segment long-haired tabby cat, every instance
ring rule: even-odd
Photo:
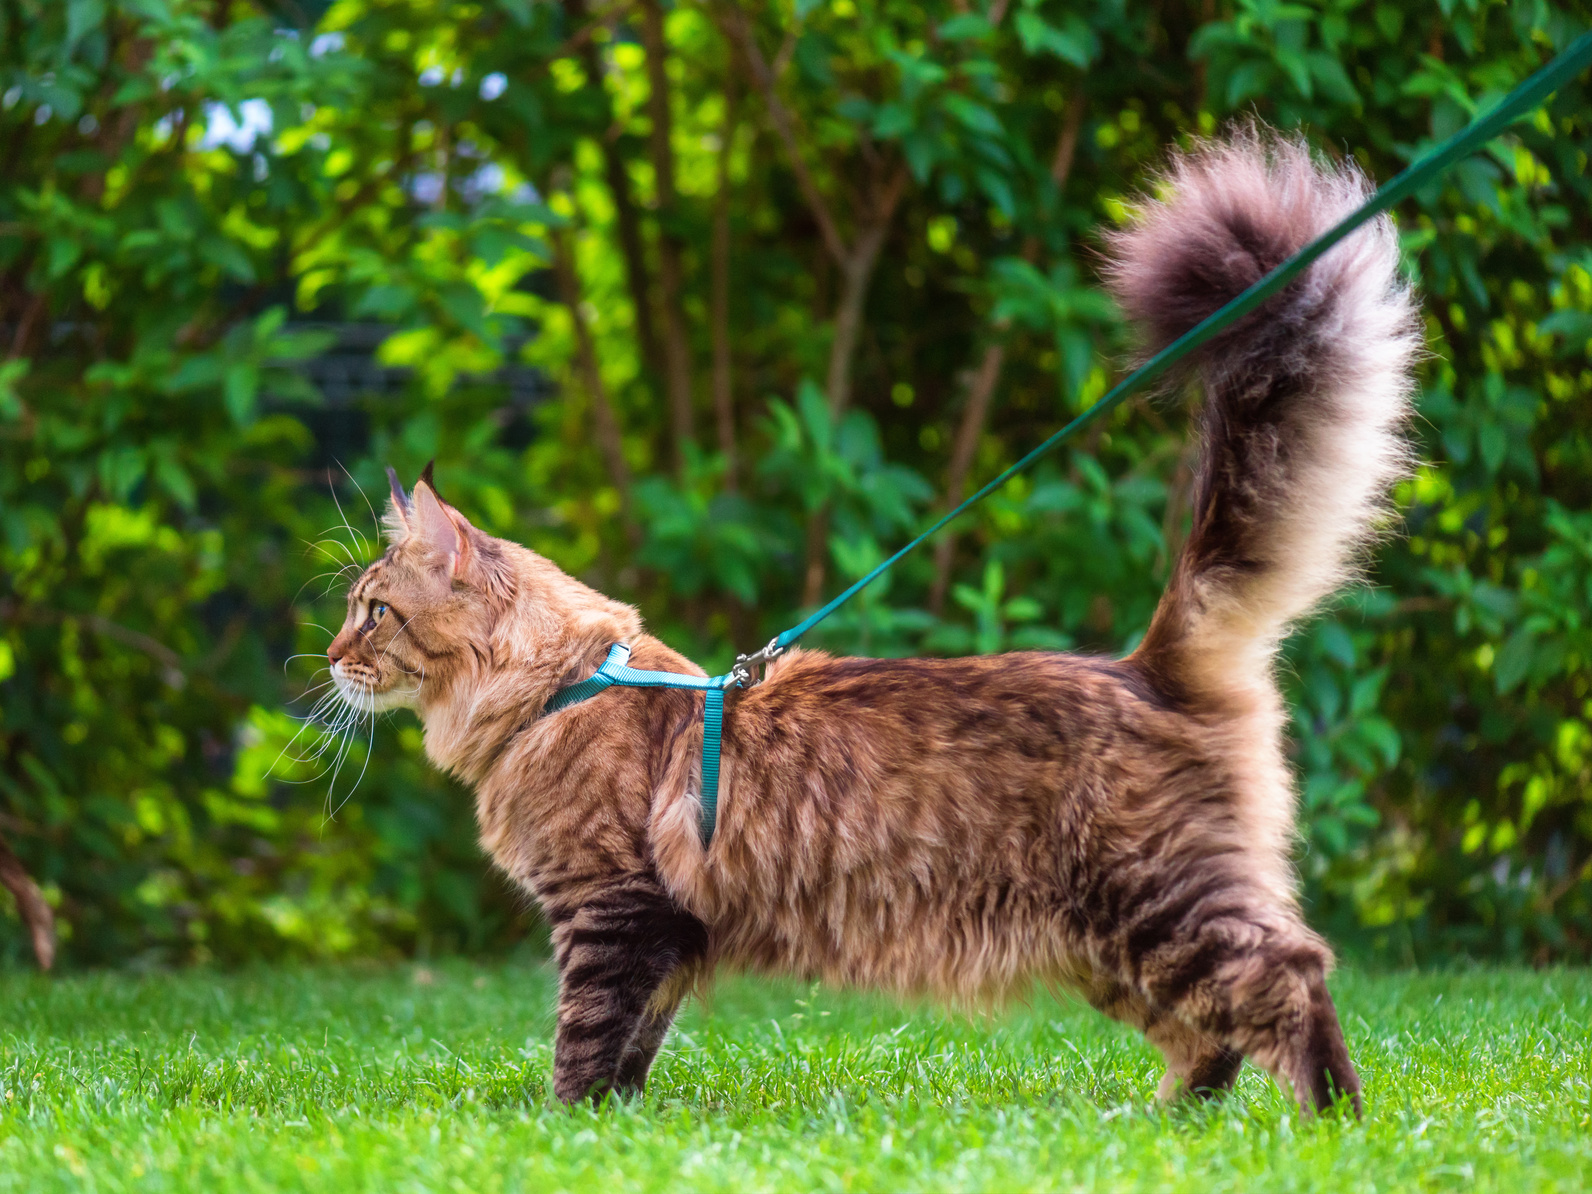
[[[1402,429],[1418,336],[1387,219],[1360,231],[1196,358],[1204,396],[1193,527],[1142,644],[1125,660],[1040,652],[967,659],[874,660],[795,650],[772,665],[764,683],[728,695],[717,833],[705,850],[698,831],[703,699],[696,691],[618,688],[550,714],[543,707],[555,692],[592,674],[616,642],[632,645],[635,668],[702,674],[695,665],[645,633],[636,611],[594,591],[527,549],[479,532],[422,477],[410,496],[393,482],[390,549],[350,589],[347,619],[328,652],[343,697],[364,709],[415,708],[433,763],[474,785],[481,836],[494,861],[538,901],[551,924],[560,977],[553,1088],[564,1101],[640,1090],[683,995],[718,963],[976,1001],[1036,980],[1078,989],[1101,1011],[1139,1027],[1166,1057],[1161,1096],[1228,1089],[1247,1056],[1284,1083],[1307,1110],[1360,1094],[1325,980],[1332,955],[1302,920],[1289,861],[1295,804],[1272,661],[1287,627],[1342,583],[1382,515],[1388,486],[1408,465]],[[1144,203],[1130,227],[1111,238],[1110,282],[1125,310],[1159,346],[1185,330],[1361,202],[1368,188],[1358,172],[1315,164],[1303,144],[1251,131],[1178,157],[1162,182],[1168,198]]]

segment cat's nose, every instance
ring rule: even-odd
[[[334,665],[342,659],[347,652],[343,635],[338,635],[326,651],[330,663]]]

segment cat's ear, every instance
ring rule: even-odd
[[[414,488],[408,512],[411,533],[438,563],[451,582],[458,581],[497,599],[512,600],[515,589],[512,573],[497,542],[472,526],[463,514],[440,498],[431,479],[431,468],[429,464]]]
[[[412,518],[413,510],[410,498],[404,491],[395,469],[390,466],[386,470],[390,487],[390,497],[383,523],[390,542],[398,543],[408,538],[412,531]]]
[[[462,578],[470,565],[472,529],[462,515],[443,503],[425,476],[416,484],[412,497],[411,534],[418,537],[431,554],[444,562],[450,578]]]

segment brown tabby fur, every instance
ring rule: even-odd
[[[427,472],[409,497],[394,483],[391,548],[350,590],[348,620],[328,652],[346,699],[368,710],[407,704],[421,715],[429,758],[475,787],[482,840],[496,862],[538,900],[551,923],[561,978],[553,1089],[565,1101],[640,1089],[682,996],[719,962],[966,1001],[994,997],[1037,979],[1078,989],[1105,1013],[1140,1027],[1167,1057],[1161,1096],[1228,1089],[1246,1055],[1287,1085],[1309,1110],[1360,1094],[1325,981],[1331,953],[1301,918],[1289,863],[1295,796],[1281,747],[1282,707],[1271,675],[1275,649],[1290,624],[1342,583],[1406,457],[1400,433],[1416,336],[1387,221],[1367,226],[1200,356],[1205,400],[1193,529],[1142,646],[1125,660],[1038,653],[949,660],[871,660],[795,650],[772,666],[764,683],[728,696],[717,834],[705,852],[698,832],[702,702],[699,693],[615,688],[548,716],[546,700],[599,666],[612,642],[632,643],[635,668],[702,673],[643,629],[639,617],[520,546],[484,535],[438,498]],[[1361,200],[1360,176],[1315,166],[1302,145],[1249,132],[1177,159],[1165,180],[1172,198],[1147,205],[1113,243],[1112,286],[1157,346],[1190,326]]]

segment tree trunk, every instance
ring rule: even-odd
[[[983,359],[972,378],[967,404],[952,452],[942,510],[952,508],[964,498],[968,478],[1002,372],[1005,353],[1003,339],[1010,322],[1004,319],[995,329],[997,340],[986,347]],[[1080,78],[1068,103],[1049,174],[1059,196],[1070,174],[1088,100]],[[928,602],[930,612],[937,615],[942,611],[957,543],[955,524],[948,526],[936,544],[934,575]],[[1037,235],[1026,237],[1021,251],[1025,261],[1037,261],[1041,246]]]
[[[966,408],[953,448],[944,502],[944,509],[950,509],[965,496],[966,483],[986,421],[993,394],[1003,369],[1005,346],[1001,340],[987,346],[984,356],[971,382]],[[935,545],[935,572],[928,605],[931,612],[938,615],[942,610],[956,544],[955,525],[947,527]]]
[[[717,183],[711,233],[711,282],[710,327],[712,346],[712,391],[719,447],[725,461],[725,490],[735,492],[738,486],[738,471],[730,335],[730,254],[731,162],[737,121],[734,69],[727,72],[725,84],[725,115],[718,158]]]
[[[863,327],[867,294],[896,209],[905,188],[908,175],[904,167],[898,166],[888,182],[874,191],[873,220],[862,227],[847,258],[841,263],[842,289],[837,309],[827,377],[826,394],[831,419],[839,420],[850,404],[855,358]],[[803,604],[814,605],[821,595],[826,572],[828,511],[825,507],[816,514],[809,530],[804,571]]]
[[[613,131],[599,139],[604,159],[605,177],[614,206],[619,244],[625,267],[627,287],[632,301],[637,337],[644,370],[655,385],[666,373],[656,331],[651,294],[651,283],[637,209],[627,168],[616,142],[611,103],[608,96],[600,48],[588,37],[581,40],[580,57],[590,85],[602,96],[601,110],[605,122]],[[584,24],[592,20],[586,0],[566,0],[565,6],[573,23]]]
[[[868,225],[859,234],[852,252],[842,268],[842,289],[834,320],[834,329],[826,381],[826,393],[831,416],[838,419],[850,404],[854,360],[864,319],[866,298],[888,230],[888,223]]]
[[[56,944],[53,912],[38,887],[4,839],[0,836],[0,880],[13,896],[20,916],[29,933],[34,952],[40,968],[48,972],[53,966]]]
[[[794,117],[777,95],[776,76],[758,46],[746,14],[733,3],[718,8],[723,34],[740,53],[753,85],[757,88],[800,190],[819,229],[823,243],[842,273],[842,291],[836,310],[826,381],[826,398],[831,417],[839,418],[850,404],[855,354],[861,336],[868,290],[897,207],[909,180],[908,170],[898,162],[886,178],[876,158],[869,158],[870,174],[865,211],[859,213],[856,240],[848,245],[828,204],[806,164]],[[827,551],[828,510],[816,511],[808,526],[803,587],[803,604],[815,604],[822,592]]]
[[[556,273],[561,299],[570,311],[576,342],[576,367],[590,398],[597,445],[619,497],[622,518],[627,536],[633,543],[639,540],[639,530],[634,521],[631,498],[632,485],[629,470],[623,454],[622,432],[614,409],[602,378],[598,355],[582,307],[581,289],[575,265],[569,229],[552,230]]]
[[[664,362],[656,330],[651,295],[650,271],[647,264],[637,209],[631,192],[628,171],[616,145],[605,138],[602,142],[606,181],[614,204],[619,245],[626,268],[626,281],[633,308],[638,343],[645,372],[655,384],[665,373]]]
[[[815,511],[809,518],[806,535],[802,601],[804,607],[817,606],[822,596],[826,570],[829,509],[825,506]]]
[[[671,137],[672,123],[667,72],[667,49],[663,12],[657,0],[639,0],[649,84],[648,108],[651,127],[649,145],[656,181],[658,209],[658,268],[664,327],[664,363],[673,435],[674,460],[677,471],[683,471],[687,445],[695,439],[692,394],[692,367],[689,332],[683,309],[683,244],[674,226],[677,198],[675,187]]]
[[[859,234],[854,252],[842,267],[842,288],[836,311],[826,384],[826,397],[831,420],[839,421],[850,404],[854,361],[863,325],[867,293],[889,225],[880,223],[868,226]],[[827,506],[819,509],[810,519],[806,544],[802,603],[808,606],[817,604],[822,594],[826,571],[829,512]]]

